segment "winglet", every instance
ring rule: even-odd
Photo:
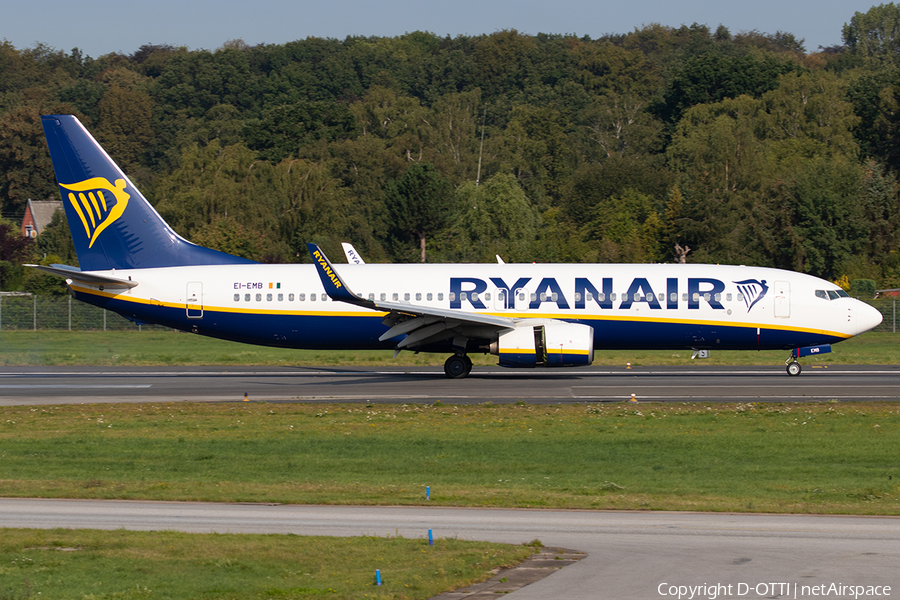
[[[346,256],[348,263],[355,264],[365,264],[365,262],[356,250],[352,244],[346,242],[342,242],[342,247]]]
[[[345,302],[362,306],[372,307],[375,304],[354,294],[340,277],[318,245],[313,243],[307,243],[307,246],[326,292],[332,300]]]

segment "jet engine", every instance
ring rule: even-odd
[[[510,367],[558,367],[591,365],[593,357],[593,328],[585,325],[553,320],[536,319],[519,322],[516,328],[508,330],[500,334],[497,340],[490,345],[490,353],[499,356],[499,366]]]

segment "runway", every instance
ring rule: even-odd
[[[0,499],[0,527],[128,529],[234,533],[285,533],[340,536],[371,535],[423,538],[431,528],[436,538],[454,537],[520,544],[538,539],[545,544],[580,550],[589,554],[584,560],[508,596],[519,600],[554,599],[565,600],[677,598],[678,586],[706,586],[707,593],[693,597],[710,598],[709,586],[732,586],[730,595],[720,591],[714,597],[739,598],[812,598],[813,585],[892,586],[886,597],[900,594],[900,518],[760,515],[395,507],[348,507],[117,501]],[[829,594],[834,599],[854,596]]]
[[[683,367],[617,367],[551,370],[511,370],[478,366],[467,379],[447,379],[440,368],[169,367],[0,367],[0,406],[75,403],[189,401],[217,402],[252,401],[285,402],[346,402],[445,403],[524,402],[533,403],[618,402],[628,400],[671,402],[675,401],[742,402],[867,401],[900,399],[900,366],[851,366],[807,367],[799,377],[789,377],[781,366],[761,367],[705,367],[692,365]]]

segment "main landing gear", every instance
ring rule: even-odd
[[[466,354],[454,354],[445,361],[444,368],[445,373],[448,378],[464,378],[470,373],[473,365],[471,360]]]

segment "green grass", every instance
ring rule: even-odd
[[[421,539],[365,537],[342,539],[285,535],[188,534],[168,531],[160,532],[0,529],[0,600],[50,599],[61,600],[108,599],[137,600],[161,598],[245,599],[250,598],[297,599],[425,598],[488,578],[493,567],[516,564],[533,553],[534,548],[436,538],[434,547]],[[375,569],[382,571],[382,587],[375,586]]]
[[[322,351],[282,349],[242,344],[171,331],[126,331],[98,332],[40,331],[2,331],[1,366],[82,365],[107,366],[164,365],[257,365],[310,366],[442,366],[446,354],[414,354],[406,351],[394,360],[392,351]],[[834,346],[833,353],[803,359],[803,364],[900,364],[900,335],[881,332],[870,332]],[[680,365],[697,364],[690,360],[691,351],[617,351],[597,350],[594,357],[594,364],[600,366],[631,365]],[[786,351],[712,351],[711,358],[700,362],[705,365],[763,365],[780,364],[787,356]],[[498,359],[488,355],[471,355],[476,365],[494,365]]]
[[[0,495],[26,497],[113,498],[339,504],[425,504],[425,486],[432,486],[432,504],[470,506],[900,514],[900,466],[895,459],[900,436],[900,407],[892,403],[854,404],[645,404],[540,406],[524,405],[421,405],[176,404],[9,407],[0,409]]]

